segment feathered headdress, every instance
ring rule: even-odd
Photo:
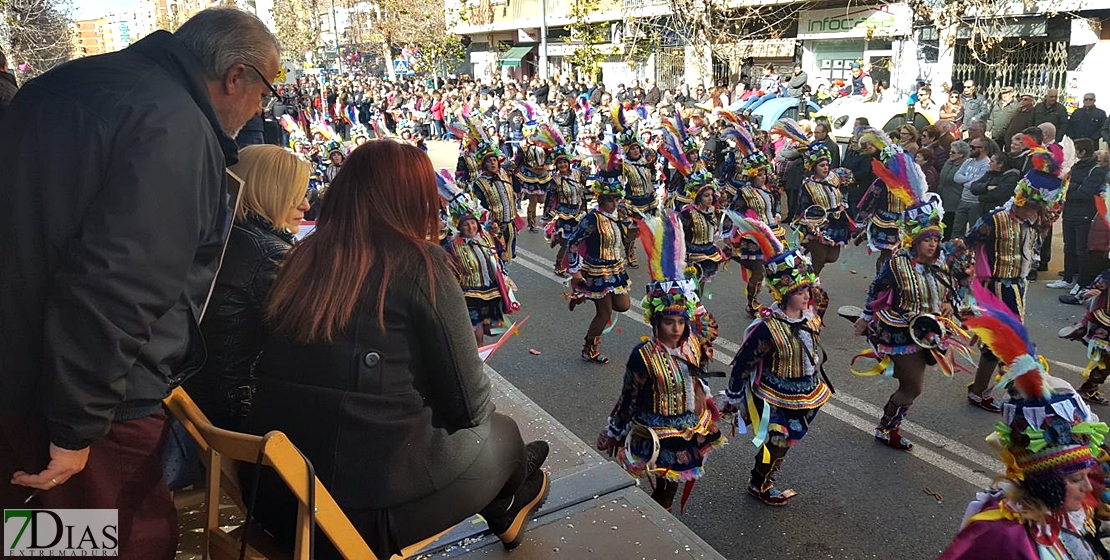
[[[537,127],[530,140],[546,149],[550,151],[554,150],[558,147],[564,145],[565,141],[560,134],[557,129],[549,124],[542,124]]]
[[[689,136],[689,132],[682,118],[680,111],[676,111],[673,119],[663,121],[663,126],[669,133],[675,137],[683,153],[698,153],[700,149],[695,139]]]
[[[819,163],[823,161],[831,164],[831,153],[828,147],[823,143],[810,144],[803,153],[805,168],[810,171]]]
[[[608,141],[601,145],[595,155],[599,162],[598,166],[599,170],[597,178],[593,182],[592,189],[597,196],[619,196],[624,194],[624,186],[622,180],[622,163],[623,159],[620,148],[612,141]]]
[[[696,201],[698,195],[705,189],[717,188],[718,184],[709,171],[703,168],[699,168],[686,175],[684,189],[686,197],[692,202]]]
[[[719,123],[721,127],[736,128],[741,128],[745,126],[743,120],[735,113],[726,109],[717,109],[715,112]]]
[[[485,221],[485,211],[474,196],[462,190],[455,181],[452,173],[445,169],[441,169],[437,172],[436,179],[438,192],[441,198],[445,201],[448,219],[451,226],[456,229],[464,219],[474,219],[481,223]]]
[[[803,288],[818,285],[817,275],[812,270],[812,261],[803,248],[786,250],[767,261],[764,266],[765,276],[764,280],[776,301],[781,301],[797,290]]]
[[[769,168],[770,163],[763,151],[758,148],[754,139],[744,126],[734,128],[729,128],[722,132],[722,136],[734,141],[741,161],[741,173],[748,178],[756,177],[760,172]]]
[[[723,214],[733,225],[733,230],[729,235],[734,245],[739,244],[740,240],[747,239],[753,241],[759,248],[765,262],[784,252],[783,245],[767,224],[757,219],[741,215],[734,210],[726,209]]]
[[[1056,209],[1062,202],[1065,194],[1068,181],[1060,177],[1061,170],[1058,163],[1053,157],[1051,152],[1036,142],[1036,140],[1027,135],[1022,138],[1028,150],[1030,169],[1018,183],[1015,190],[1014,202],[1017,207],[1032,203],[1050,210]]]
[[[646,321],[650,322],[652,317],[656,314],[682,316],[688,319],[693,318],[699,302],[696,292],[696,279],[686,277],[686,247],[683,228],[677,213],[671,211],[660,217],[635,214],[633,218],[639,226],[640,237],[648,263],[648,270],[652,281],[647,285],[646,294],[641,303]]]
[[[858,141],[861,148],[867,146],[873,148],[881,160],[885,160],[893,154],[894,150],[897,146],[885,132],[876,128],[869,127],[862,130]]]
[[[779,119],[771,128],[770,133],[778,135],[791,141],[798,151],[804,151],[809,144],[809,140],[807,135],[801,127],[795,120],[788,118]]]
[[[617,142],[621,147],[626,147],[639,142],[635,129],[626,121],[623,105],[618,102],[614,102],[611,108],[610,114],[613,124],[613,128]]]
[[[675,170],[684,176],[689,175],[692,168],[692,164],[687,158],[682,146],[681,140],[673,131],[673,124],[667,122],[672,126],[664,126],[664,131],[662,137],[662,142],[659,148],[659,152],[670,164]]]
[[[928,186],[922,169],[914,160],[913,156],[903,151],[901,147],[891,144],[886,149],[886,158],[872,159],[872,170],[878,179],[882,180],[886,187],[890,196],[896,197],[905,208],[899,222],[903,247],[911,247],[922,235],[929,234],[942,235],[944,211],[938,196],[928,197]]]
[[[1002,460],[1007,466],[1007,476],[1022,483],[1032,494],[1051,508],[1061,507],[1064,498],[1063,479],[1067,474],[1096,464],[1095,457],[1109,428],[1102,422],[1094,422],[1087,406],[1073,389],[1061,380],[1053,380],[1064,384],[1062,388],[1049,383],[1047,363],[1039,357],[1025,327],[1000,299],[977,282],[973,282],[974,316],[964,319],[964,325],[978,336],[1005,365],[1003,378],[997,383],[995,390],[1010,390],[1012,398],[1003,404],[1003,421],[996,424],[995,432],[987,439],[998,447]]]

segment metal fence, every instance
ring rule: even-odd
[[[1066,85],[1068,58],[1068,43],[1064,41],[1045,41],[1021,43],[1019,39],[1007,39],[987,52],[975,56],[972,50],[964,43],[957,44],[954,54],[953,83],[958,83],[970,78],[980,85],[979,90],[991,101],[999,99],[1001,87],[1012,86],[1018,94],[1029,93],[1039,100],[1048,89],[1057,89],[1063,91]]]
[[[675,88],[681,86],[685,80],[685,46],[666,46],[657,48],[655,52],[655,82],[662,88]]]

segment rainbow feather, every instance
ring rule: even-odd
[[[668,128],[662,136],[662,143],[659,148],[659,153],[670,163],[673,168],[684,176],[689,175],[692,166],[687,159],[677,136],[673,133]]]
[[[964,326],[975,333],[1006,366],[1005,373],[995,387],[1005,388],[1011,385],[1025,397],[1047,397],[1050,393],[1050,389],[1046,382],[1037,355],[1035,347],[1029,338],[1028,331],[1017,316],[994,294],[977,282],[972,282],[971,287],[975,304],[974,308],[975,315],[964,320]]]
[[[884,163],[878,159],[872,159],[872,169],[876,176],[883,181],[890,193],[898,198],[907,208],[915,206],[923,200],[928,188],[922,170],[913,160],[913,156],[904,152],[900,148],[895,146],[895,153]]]
[[[605,171],[614,172],[620,169],[622,159],[620,148],[611,139],[600,146],[598,153],[601,157],[599,164],[601,169]]]
[[[622,104],[618,102],[614,102],[610,109],[610,114],[613,124],[613,128],[615,132],[623,132],[628,126],[628,125],[625,119],[624,112]]]
[[[438,193],[445,202],[450,202],[463,193],[462,189],[458,187],[453,174],[446,169],[439,169],[437,173],[436,178]]]
[[[731,128],[724,131],[722,135],[728,138],[732,138],[736,142],[737,149],[741,156],[746,158],[758,150],[754,139],[748,131],[742,128]]]
[[[769,260],[783,252],[783,246],[766,223],[759,220],[741,215],[735,211],[726,209],[723,214],[733,223],[737,231],[733,234],[734,240],[749,239],[753,241],[759,246],[765,262]]]
[[[685,278],[686,256],[684,233],[681,223],[676,212],[669,211],[662,217],[636,214],[633,218],[640,228],[640,240],[647,257],[649,273],[652,281],[660,282]]]
[[[521,101],[516,101],[515,106],[521,111],[526,123],[535,122],[536,108],[529,103]]]
[[[1108,226],[1110,226],[1110,212],[1107,210],[1110,209],[1110,189],[1103,189],[1103,191],[1098,195],[1094,199],[1097,212],[1100,217],[1105,221]]]
[[[1052,175],[1059,175],[1060,169],[1059,164],[1055,159],[1050,151],[1036,142],[1031,136],[1025,135],[1022,140],[1028,150],[1029,160],[1033,169]]]
[[[809,141],[808,137],[802,128],[794,119],[786,118],[781,118],[771,128],[771,132],[779,135],[792,141],[798,145],[808,145]]]
[[[718,118],[732,124],[737,127],[743,127],[743,122],[741,118],[735,113],[726,109],[719,109],[717,114]]]
[[[688,139],[689,135],[687,128],[682,119],[681,111],[676,111],[673,121],[674,131],[680,142],[684,142]]]
[[[562,144],[557,132],[548,124],[541,124],[536,130],[530,139],[541,146],[548,150],[552,150]]]

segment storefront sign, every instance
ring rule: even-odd
[[[864,38],[872,36],[881,37],[907,36],[911,34],[912,26],[912,9],[903,3],[877,6],[865,6],[805,11],[799,16],[798,39]]]

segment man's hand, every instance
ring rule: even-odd
[[[620,442],[615,438],[609,436],[607,431],[603,431],[599,434],[596,446],[599,451],[607,452],[610,457],[614,457],[620,446]]]
[[[955,314],[954,307],[949,303],[946,302],[941,304],[940,309],[941,315],[948,318],[952,318]]]
[[[78,450],[69,450],[50,444],[49,449],[50,461],[46,469],[37,474],[29,474],[20,470],[14,473],[10,482],[12,484],[34,488],[41,490],[50,490],[64,483],[84,469],[88,460],[89,452],[89,447]]]
[[[854,324],[854,334],[857,336],[862,336],[868,331],[869,327],[869,322],[862,318],[859,318]]]

